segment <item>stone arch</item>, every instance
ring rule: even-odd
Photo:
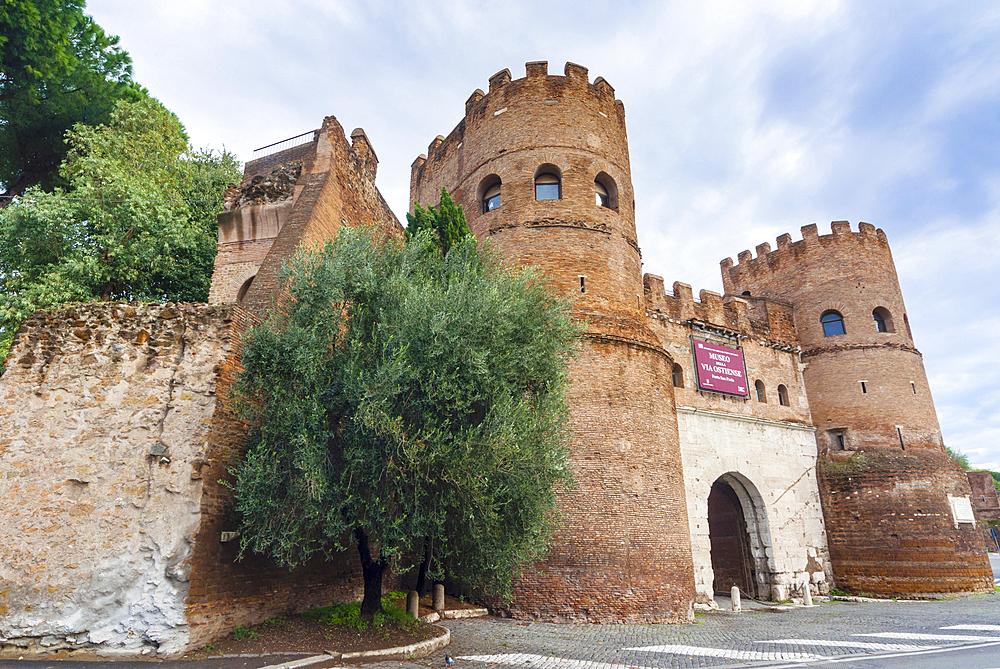
[[[719,477],[713,484],[709,499],[709,515],[710,541],[712,545],[713,585],[717,591],[727,593],[731,584],[727,586],[719,579],[735,579],[732,569],[736,566],[733,556],[723,555],[727,549],[744,550],[740,557],[744,582],[738,584],[744,594],[767,600],[772,596],[775,569],[773,548],[766,507],[762,496],[756,486],[746,477],[738,472],[730,471]],[[725,537],[713,536],[713,529],[718,532],[718,523],[726,522],[726,518],[712,517],[719,512],[713,508],[713,497],[717,498],[723,494],[738,505],[739,521],[735,527],[730,528],[731,534]],[[723,575],[716,575],[717,565],[730,573]]]
[[[230,265],[228,269],[232,272],[224,290],[221,291],[218,300],[212,300],[221,303],[234,303],[239,302],[240,292],[243,287],[250,287],[246,284],[259,273],[260,263],[247,262],[239,265]]]

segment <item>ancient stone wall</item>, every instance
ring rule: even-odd
[[[567,398],[571,408],[571,460],[578,487],[560,497],[562,522],[546,561],[528,569],[515,584],[516,599],[510,610],[515,617],[562,621],[613,622],[689,622],[693,619],[692,564],[683,491],[683,484],[670,379],[670,359],[648,346],[588,338],[571,365],[571,387]]]
[[[185,304],[83,304],[36,314],[24,324],[14,344],[0,386],[0,495],[5,511],[0,524],[0,654],[66,649],[72,654],[172,656],[201,645],[237,625],[252,624],[277,615],[355,598],[363,588],[356,553],[343,553],[331,562],[317,560],[291,572],[258,555],[237,562],[238,539],[223,542],[222,532],[238,529],[228,507],[232,491],[221,484],[244,447],[247,431],[230,410],[230,391],[238,373],[239,343],[251,320],[240,308]]]
[[[981,519],[991,521],[1000,521],[1000,496],[994,484],[994,480],[990,471],[970,471],[965,473],[972,492],[971,501],[976,513]]]
[[[258,321],[253,315],[237,306],[231,307],[231,331],[240,335],[232,338],[231,352],[216,369],[216,395],[220,400],[211,421],[208,443],[204,456],[205,464],[199,474],[202,485],[200,504],[200,522],[191,552],[188,596],[185,601],[185,613],[189,627],[188,647],[197,648],[240,625],[250,625],[281,615],[360,598],[363,591],[360,562],[356,551],[335,554],[329,560],[319,557],[290,571],[277,565],[270,559],[248,551],[239,559],[239,538],[232,535],[239,527],[231,509],[232,491],[224,482],[234,482],[229,469],[239,461],[245,447],[247,427],[234,416],[231,395],[241,369],[238,360],[243,344],[242,336]],[[387,577],[385,585],[390,586],[393,580]]]
[[[945,452],[935,449],[873,449],[854,452],[830,452],[820,460],[820,476],[832,558],[838,587],[852,592],[898,597],[938,595],[959,592],[987,592],[993,590],[993,576],[977,523],[958,523],[949,504],[949,497],[968,498],[969,488],[964,473]]]
[[[199,526],[202,488],[212,421],[217,405],[215,371],[229,352],[227,313],[223,308],[192,305],[85,304],[39,313],[26,321],[13,345],[6,372],[0,379],[0,494],[5,512],[0,518],[0,643],[7,652],[41,649],[97,649],[103,654],[175,654],[186,649],[188,637],[185,603],[189,590],[192,555]]]
[[[279,233],[284,222],[291,212],[293,203],[290,199],[275,203],[252,205],[220,213],[218,217],[218,244],[209,296],[209,303],[218,304],[241,302]]]

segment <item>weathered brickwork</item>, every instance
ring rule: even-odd
[[[816,443],[792,323],[792,306],[762,298],[726,296],[701,290],[700,301],[694,301],[691,286],[675,281],[672,296],[665,293],[661,277],[644,276],[646,306],[653,332],[679,368],[674,388],[677,410],[698,605],[713,606],[713,590],[728,591],[733,582],[719,583],[720,575],[713,570],[713,553],[721,549],[710,537],[709,497],[716,482],[723,482],[739,499],[744,516],[739,531],[746,535],[750,577],[754,582],[748,595],[781,600],[801,595],[806,583],[816,595],[828,593],[832,576],[816,474]],[[691,337],[742,350],[748,384],[748,398],[699,390]],[[778,388],[784,386],[787,404],[782,404]],[[754,383],[760,381],[764,390],[759,397]]]
[[[994,521],[1000,521],[1000,496],[995,486],[993,477],[989,471],[968,471],[966,475],[972,494],[971,501],[976,512],[981,518]]]
[[[980,532],[971,524],[956,524],[948,503],[948,495],[963,497],[969,494],[968,483],[962,471],[943,450],[927,448],[904,451],[897,449],[872,449],[820,459],[820,470],[825,514],[830,541],[830,550],[838,586],[852,592],[898,597],[938,595],[959,592],[985,592],[993,590],[993,579]]]
[[[887,240],[872,225],[835,222],[828,236],[810,224],[796,243],[787,235],[722,264],[724,296],[676,282],[668,294],[662,278],[641,273],[623,106],[607,82],[568,62],[562,76],[549,75],[545,62],[532,62],[520,80],[504,69],[467,100],[464,117],[447,138],[439,136],[411,166],[411,201],[436,206],[443,186],[464,207],[471,229],[512,264],[534,264],[553,289],[575,298],[572,316],[582,327],[569,390],[572,463],[579,487],[559,496],[563,516],[549,556],[519,574],[509,615],[565,621],[683,622],[734,581],[749,594],[782,599],[836,588],[900,597],[991,590],[982,526],[960,509],[966,501],[1000,507],[983,477],[966,477],[945,452],[921,357],[913,343]],[[34,315],[15,339],[0,387],[0,653],[63,648],[112,654],[169,656],[199,646],[239,625],[361,594],[360,567],[353,551],[287,571],[256,555],[238,562],[226,484],[249,432],[233,413],[231,401],[242,337],[281,294],[280,268],[299,248],[317,248],[345,225],[380,225],[389,236],[403,231],[373,184],[378,160],[361,129],[347,137],[331,115],[306,143],[248,163],[243,180],[281,173],[254,186],[265,195],[229,188],[230,210],[219,216],[219,247],[209,299],[226,305],[79,305]],[[739,397],[699,388],[692,346],[695,339],[742,350],[749,396]],[[845,332],[825,332],[819,319],[830,312],[840,314]],[[536,179],[559,188],[555,199],[536,199]],[[485,204],[499,190],[499,207]]]
[[[839,587],[888,596],[988,590],[990,570],[981,535],[973,525],[945,522],[952,517],[947,496],[967,497],[971,494],[964,474],[945,452],[920,353],[915,348],[886,236],[865,222],[853,233],[847,221],[833,222],[831,235],[819,235],[815,224],[802,227],[803,240],[792,242],[788,234],[779,237],[774,252],[767,243],[757,246],[755,258],[750,251],[741,252],[736,266],[730,258],[721,262],[725,292],[778,300],[792,305],[804,368],[803,375],[820,453],[820,486],[834,571]],[[820,318],[837,314],[842,320],[826,332]],[[878,456],[871,449],[885,450]],[[927,512],[914,514],[915,507]]]
[[[250,310],[262,310],[270,307],[280,291],[280,276],[283,265],[299,247],[314,248],[333,238],[341,225],[382,225],[391,234],[401,234],[402,228],[374,184],[378,160],[363,129],[353,130],[349,144],[335,116],[326,117],[313,142],[282,151],[246,165],[244,183],[286,162],[302,161],[302,171],[295,183],[291,199],[275,203],[244,206],[219,215],[219,254],[216,259],[209,301],[234,302],[238,299]]]
[[[411,201],[435,205],[444,186],[464,209],[472,232],[499,250],[508,263],[535,265],[555,291],[575,296],[574,317],[585,325],[578,358],[573,363],[570,395],[573,465],[579,488],[560,499],[565,523],[546,562],[526,571],[516,585],[512,615],[557,620],[683,621],[692,619],[693,577],[685,498],[670,377],[673,362],[645,322],[639,249],[636,240],[623,106],[603,78],[590,83],[585,68],[569,63],[563,76],[548,76],[546,62],[528,63],[526,78],[512,81],[507,69],[491,77],[489,94],[476,91],[467,103],[465,117],[447,139],[438,137],[412,166]],[[558,199],[536,199],[535,178],[544,173],[556,175],[560,190]],[[500,183],[501,205],[487,212],[483,201],[491,186]],[[599,179],[609,195],[608,207],[595,203],[595,184]]]
[[[233,492],[221,482],[234,480],[228,469],[241,458],[248,428],[233,414],[232,391],[240,372],[239,357],[243,344],[243,336],[258,319],[238,306],[230,307],[232,350],[217,368],[216,393],[220,401],[212,420],[204,466],[199,474],[203,483],[200,501],[200,522],[190,560],[190,585],[185,603],[185,613],[189,626],[189,647],[197,648],[237,626],[254,624],[276,616],[358,598],[364,590],[360,564],[356,552],[335,554],[330,561],[318,558],[291,571],[276,565],[271,559],[248,552],[238,560],[239,539],[221,542],[222,533],[238,530],[228,510]]]
[[[209,296],[209,303],[231,303],[241,301],[267,255],[284,222],[291,211],[293,202],[286,200],[278,203],[247,206],[218,214],[219,227],[218,244]]]

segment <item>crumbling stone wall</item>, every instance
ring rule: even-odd
[[[258,555],[237,561],[239,539],[223,541],[222,532],[238,530],[227,508],[232,492],[222,483],[244,448],[247,431],[231,411],[231,390],[239,373],[240,338],[252,322],[248,313],[238,308],[192,304],[82,304],[36,314],[24,324],[12,348],[0,388],[0,495],[5,513],[0,518],[0,656],[63,649],[73,654],[169,657],[196,648],[236,626],[357,597],[363,587],[356,553],[342,553],[332,561],[316,560],[291,572]]]
[[[0,523],[0,643],[8,653],[47,649],[97,649],[103,654],[174,654],[185,649],[187,641],[185,610],[194,541],[199,527],[202,478],[212,417],[216,407],[215,370],[230,348],[225,309],[200,305],[85,304],[37,314],[25,322],[11,350],[6,371],[0,379],[0,495],[4,508]]]
[[[380,225],[389,234],[402,235],[402,228],[375,185],[378,159],[364,131],[359,128],[352,131],[349,143],[336,117],[328,116],[315,134],[312,142],[287,149],[246,164],[243,185],[226,190],[226,211],[219,214],[219,238],[209,299],[213,303],[239,302],[256,311],[269,308],[280,291],[279,281],[282,267],[300,247],[315,248],[334,237],[341,226]]]

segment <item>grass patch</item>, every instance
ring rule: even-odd
[[[259,633],[253,628],[246,626],[239,626],[233,629],[233,638],[238,641],[245,638],[252,640],[259,637]]]
[[[385,595],[382,599],[383,612],[376,613],[371,623],[360,618],[361,602],[355,602],[343,603],[332,606],[313,609],[302,614],[304,617],[312,619],[334,626],[339,626],[362,630],[368,629],[370,625],[379,628],[389,626],[397,627],[403,630],[409,630],[419,622],[396,604],[401,600],[405,603],[406,594],[401,592],[393,592]]]

